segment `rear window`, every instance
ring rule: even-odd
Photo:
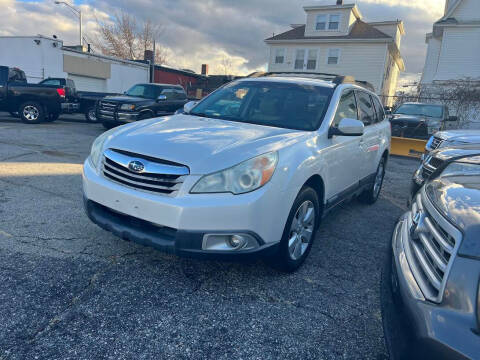
[[[43,81],[42,80],[41,84],[44,85],[61,86],[61,81],[58,79],[48,79]]]
[[[230,84],[216,91],[199,103],[189,114],[232,121],[284,128],[311,131],[318,129],[323,119],[333,92],[332,88],[303,84],[263,81],[239,81]]]

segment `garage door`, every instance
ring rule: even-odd
[[[68,74],[68,78],[74,81],[76,86],[77,91],[103,92],[106,92],[107,85],[105,79],[101,79],[83,76]]]

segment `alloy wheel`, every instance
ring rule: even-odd
[[[23,110],[23,114],[25,118],[26,119],[30,121],[35,121],[38,119],[39,115],[39,111],[35,106],[29,105],[27,106],[25,106]]]
[[[315,209],[314,205],[311,201],[307,200],[299,206],[292,220],[292,223],[290,229],[290,234],[288,242],[288,250],[291,260],[299,260],[307,250],[313,235],[315,224]]]

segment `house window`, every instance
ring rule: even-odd
[[[338,64],[339,62],[340,53],[340,49],[329,49],[328,52],[328,57],[327,64],[331,65]]]
[[[327,26],[327,16],[325,15],[318,15],[316,19],[316,30],[326,30]]]
[[[336,14],[338,15],[331,15],[329,16],[329,20],[328,29],[331,30],[338,30],[339,28],[340,19],[340,15]]]
[[[307,69],[310,70],[315,70],[317,66],[317,50],[313,49],[311,49],[308,54]]]
[[[285,49],[276,49],[275,56],[275,64],[283,64],[285,59]]]
[[[295,66],[294,68],[298,70],[302,70],[304,66],[305,58],[305,50],[303,49],[298,49],[296,52]]]

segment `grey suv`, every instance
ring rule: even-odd
[[[480,157],[473,157],[453,162],[444,169],[440,177],[427,183],[420,191],[408,212],[403,215],[395,226],[392,238],[392,242],[382,276],[382,311],[385,335],[391,358],[396,359],[412,358],[431,359],[480,359]]]

